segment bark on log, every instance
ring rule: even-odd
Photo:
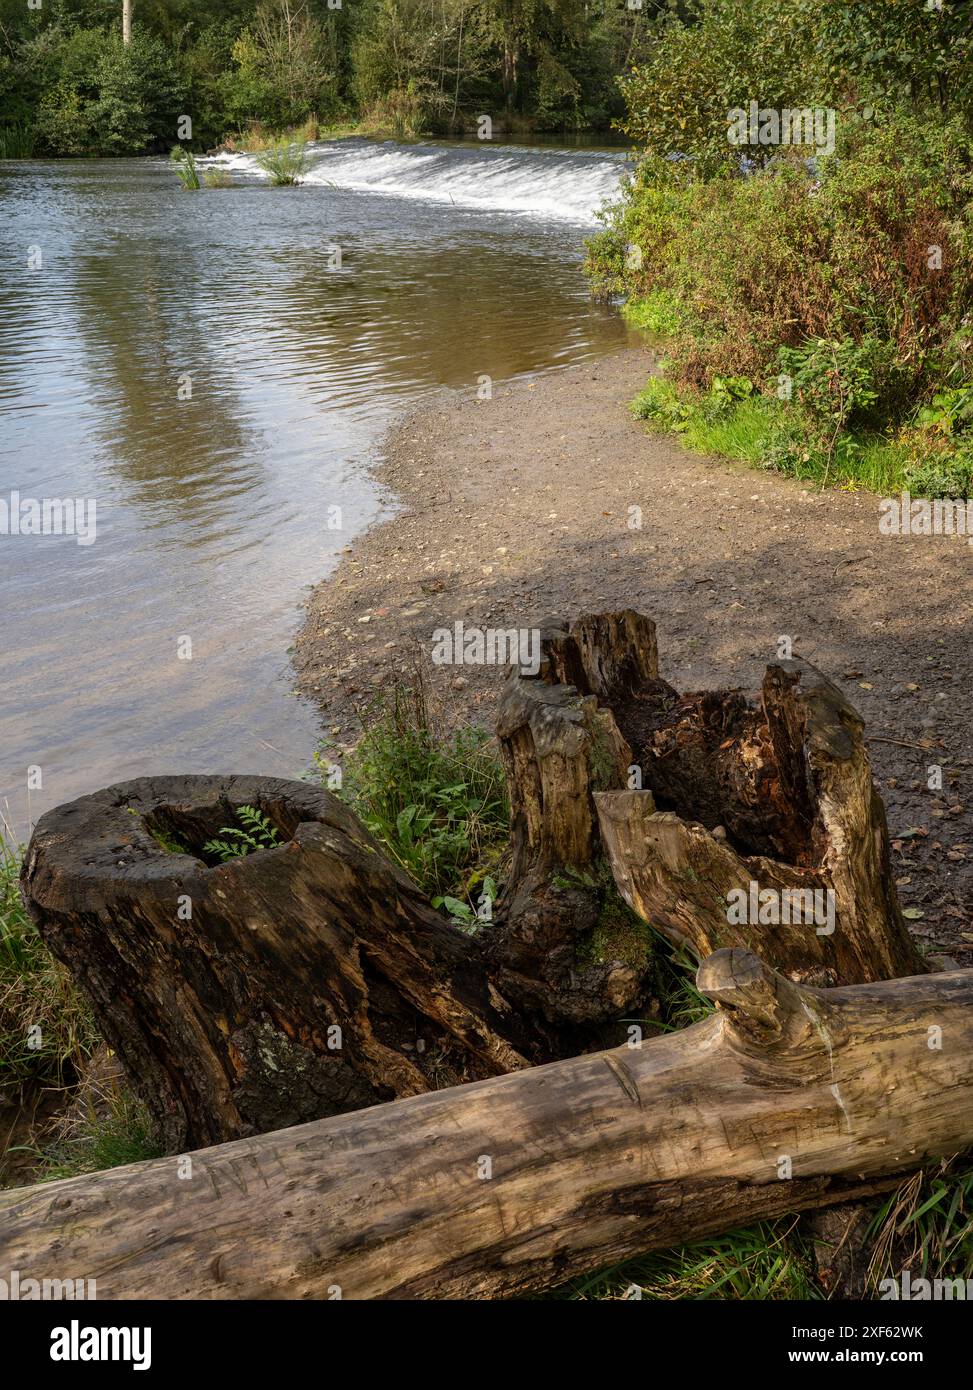
[[[331,794],[306,784],[267,778],[197,776],[138,779],[77,800],[40,818],[22,871],[25,901],[45,941],[90,995],[101,1032],[120,1057],[171,1150],[202,1146],[522,1067],[525,1029],[487,980],[480,947],[437,915],[411,881],[385,858],[358,820]],[[282,844],[220,865],[204,862],[201,848],[246,805],[257,806],[278,830]],[[181,843],[188,852],[172,852],[159,841]]]
[[[866,1195],[892,1185],[894,1174],[964,1148],[973,1140],[973,972],[966,971],[823,991],[794,984],[742,950],[720,950],[701,963],[698,988],[721,1006],[713,1016],[689,1029],[608,1053],[592,1054],[235,1143],[193,1155],[191,1176],[175,1157],[0,1195],[0,1264],[43,1278],[84,1272],[103,1298],[330,1298],[441,1298],[502,1296],[538,1289],[657,1246],[668,1246],[762,1218]]]
[[[634,1008],[645,993],[646,974],[611,961],[587,976],[577,968],[578,947],[592,928],[604,897],[577,879],[605,883],[598,867],[606,856],[617,888],[630,907],[678,946],[688,946],[700,957],[722,946],[747,945],[793,978],[821,984],[853,983],[924,972],[925,966],[904,925],[894,885],[884,807],[873,785],[861,718],[837,688],[806,662],[780,661],[768,667],[759,699],[749,701],[739,690],[680,694],[658,677],[655,625],[640,615],[627,612],[590,618],[543,632],[543,659],[537,677],[514,672],[505,687],[498,728],[511,786],[515,858],[490,951],[500,985],[510,996],[536,1004],[555,1022],[597,1017],[609,997],[617,1010]],[[772,919],[732,923],[728,892],[761,893],[820,892],[824,918],[782,924]],[[784,914],[807,907],[807,900],[787,898]]]

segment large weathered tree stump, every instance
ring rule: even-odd
[[[718,1012],[689,1029],[607,1052],[590,1054],[206,1150],[185,1161],[164,1159],[0,1195],[2,1265],[43,1278],[77,1270],[96,1280],[100,1298],[420,1298],[495,1297],[539,1289],[659,1246],[669,1246],[765,1218],[880,1192],[927,1159],[954,1154],[973,1141],[973,971],[825,990],[796,985],[742,950],[721,950],[699,967],[698,988],[719,1004]]]
[[[873,785],[861,719],[838,689],[805,662],[783,661],[769,665],[758,700],[735,690],[680,694],[658,676],[655,628],[647,618],[626,612],[590,618],[543,632],[544,659],[536,676],[512,672],[505,689],[498,723],[513,805],[514,860],[497,932],[487,944],[502,988],[514,998],[532,999],[556,1022],[598,1015],[599,1005],[632,1008],[645,989],[645,976],[614,961],[602,965],[600,978],[578,970],[579,947],[590,934],[611,877],[629,906],[676,945],[688,947],[699,957],[724,946],[749,946],[793,978],[833,985],[919,973],[925,968],[905,928],[894,887],[884,807]]]
[[[32,838],[23,875],[24,897],[43,937],[89,993],[100,1027],[159,1123],[168,1149],[222,1141],[497,1074],[615,1042],[652,999],[657,969],[647,924],[702,957],[724,946],[750,946],[790,978],[818,984],[854,983],[922,972],[896,904],[883,807],[873,787],[859,716],[821,675],[795,662],[772,665],[757,701],[734,691],[680,695],[659,678],[654,624],[627,610],[546,629],[539,674],[509,674],[497,723],[512,805],[511,858],[495,920],[472,938],[446,922],[337,798],[305,784],[258,777],[155,777],[122,784],[47,813]],[[280,845],[220,865],[203,848],[245,804],[257,807],[276,829]],[[733,921],[729,901],[742,893],[746,905],[796,892],[817,892],[833,906],[829,930],[816,921]]]
[[[528,1033],[487,982],[481,948],[438,915],[411,881],[385,857],[357,819],[332,794],[305,784],[260,777],[186,777],[140,778],[58,808],[41,817],[22,872],[26,901],[44,939],[89,994],[103,1035],[119,1055],[172,1150],[226,1140],[518,1068],[526,1063],[517,1043]],[[282,844],[223,864],[207,862],[203,847],[248,804],[263,812],[277,831]]]

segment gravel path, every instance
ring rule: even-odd
[[[337,749],[356,741],[359,709],[392,681],[423,664],[437,715],[446,725],[472,719],[489,725],[501,679],[497,668],[433,667],[429,660],[433,630],[463,620],[467,625],[530,628],[550,618],[630,605],[657,620],[662,675],[680,691],[726,685],[756,689],[781,636],[843,687],[866,719],[877,782],[888,806],[902,904],[920,914],[909,923],[920,938],[973,966],[973,548],[959,538],[885,537],[878,532],[878,500],[871,494],[816,490],[780,476],[690,455],[671,439],[649,433],[625,408],[652,368],[648,352],[632,348],[616,356],[496,390],[490,402],[450,395],[407,418],[391,435],[376,474],[389,493],[390,516],[349,547],[337,572],[313,592],[294,656],[302,690],[318,702]],[[943,767],[943,791],[927,789],[927,768]],[[629,527],[632,507],[641,507],[641,529]]]

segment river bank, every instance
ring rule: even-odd
[[[496,389],[490,401],[457,391],[413,412],[390,432],[375,471],[378,484],[399,502],[396,511],[349,546],[333,576],[313,590],[294,654],[301,690],[321,708],[335,757],[355,743],[367,704],[420,666],[441,725],[491,724],[502,675],[492,666],[436,667],[431,662],[432,632],[460,620],[468,626],[531,628],[550,618],[631,605],[658,623],[662,675],[680,690],[735,684],[755,688],[782,635],[843,688],[866,720],[875,772],[895,839],[900,896],[919,938],[973,965],[973,687],[968,633],[973,613],[970,549],[961,541],[932,537],[889,538],[878,533],[878,500],[870,494],[812,490],[784,477],[688,455],[669,437],[647,433],[625,408],[652,368],[650,353],[638,348]],[[927,768],[943,768],[943,791],[929,791]],[[629,527],[633,507],[641,508],[641,529]]]

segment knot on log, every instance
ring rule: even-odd
[[[778,1045],[793,1046],[808,1038],[810,1020],[814,1017],[808,1006],[812,992],[804,990],[769,966],[749,950],[724,947],[701,961],[696,977],[697,989],[727,1012],[727,1024],[745,1043],[765,1047]]]

